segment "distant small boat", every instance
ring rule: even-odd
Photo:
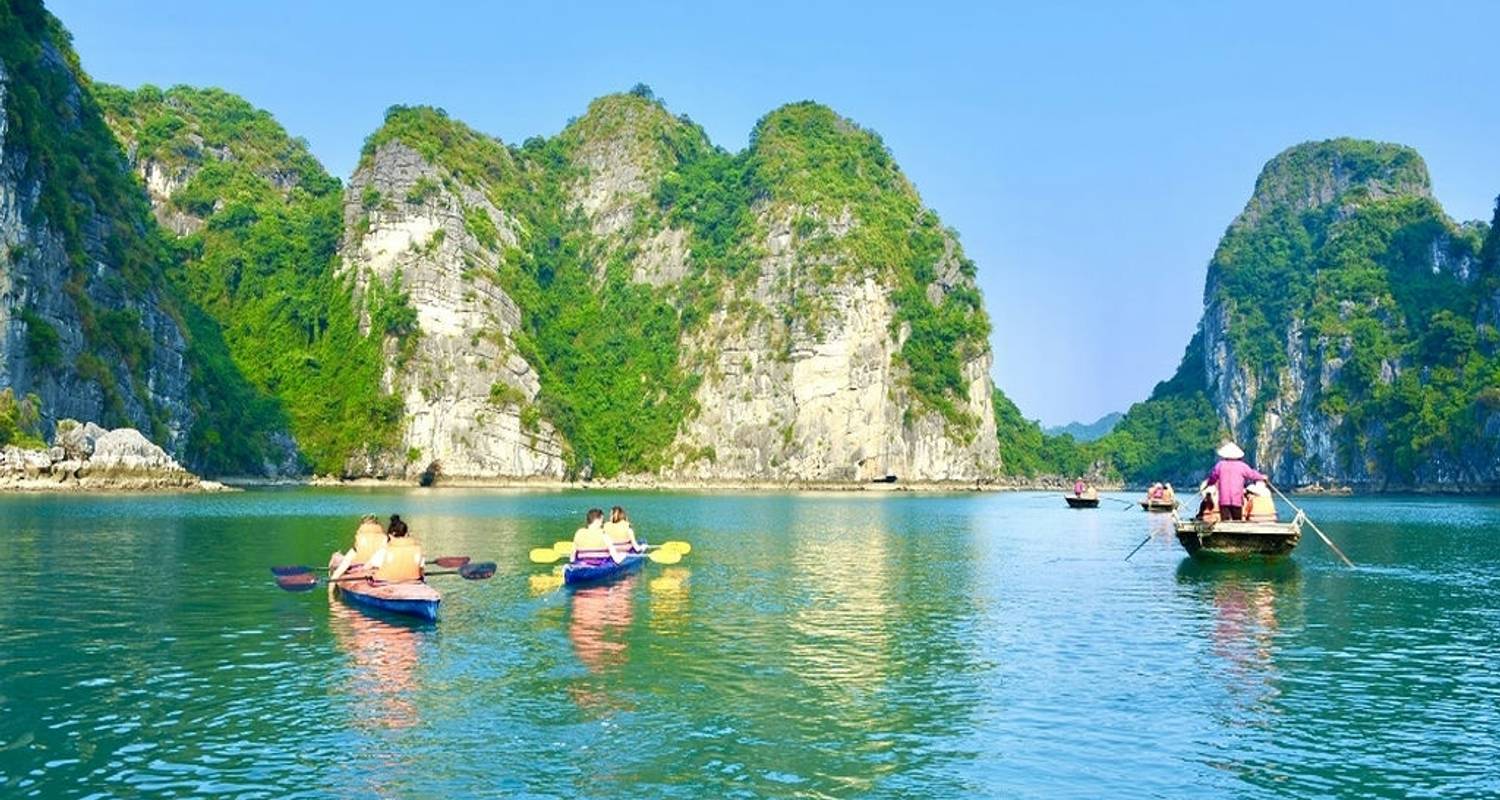
[[[1176,521],[1175,529],[1178,540],[1191,556],[1199,558],[1279,558],[1288,555],[1300,542],[1302,526],[1306,518],[1300,511],[1290,523],[1259,521],[1221,521],[1214,524],[1193,519]]]
[[[876,484],[893,484],[897,482],[898,478],[895,474],[888,474],[883,477],[871,480],[870,482]]]
[[[1065,499],[1069,507],[1074,508],[1098,508],[1100,501],[1098,497],[1081,497],[1073,495],[1064,495]]]
[[[1145,510],[1149,512],[1168,512],[1176,510],[1181,504],[1174,500],[1170,501],[1152,500],[1140,500],[1140,506]]]

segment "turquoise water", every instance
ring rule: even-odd
[[[1304,506],[1361,568],[1345,570],[1310,531],[1291,559],[1275,567],[1198,566],[1169,535],[1165,518],[1119,507],[1070,511],[1058,495],[726,495],[294,490],[186,497],[5,497],[0,583],[0,797],[167,796],[299,797],[574,796],[602,797],[1311,796],[1500,795],[1500,501],[1420,498],[1316,498]],[[434,626],[366,616],[319,591],[289,595],[271,584],[268,564],[324,564],[366,510],[403,513],[432,554],[468,554],[501,565],[488,583],[443,578],[443,619]],[[589,505],[627,504],[642,534],[694,543],[685,561],[600,589],[570,593],[525,555],[567,535]]]

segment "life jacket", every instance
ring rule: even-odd
[[[422,578],[423,557],[419,542],[409,537],[397,537],[390,540],[386,545],[374,575],[375,580],[389,582],[415,581]]]
[[[378,522],[367,522],[361,524],[356,532],[354,542],[355,555],[352,564],[368,564],[378,550],[386,545],[387,537],[383,529]]]
[[[608,522],[604,524],[603,529],[604,535],[617,546],[635,547],[636,543],[635,535],[632,527],[628,521]]]
[[[573,561],[592,559],[610,558],[609,546],[611,542],[601,525],[581,527],[575,532],[573,541],[574,547]]]
[[[1277,513],[1272,497],[1246,493],[1244,513],[1247,520],[1256,521],[1269,521],[1273,522],[1277,520]]]

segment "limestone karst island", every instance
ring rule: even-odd
[[[0,513],[0,797],[531,797],[1481,796],[1499,794],[1494,613],[1500,596],[1500,204],[1500,112],[1466,90],[1500,16],[1489,4],[1459,3],[1396,18],[1373,9],[942,4],[923,10],[836,3],[775,12],[785,25],[763,31],[721,10],[596,3],[578,8],[263,3],[242,8],[0,0]]]

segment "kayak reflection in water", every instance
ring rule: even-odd
[[[633,594],[639,575],[632,575],[615,582],[578,589],[572,595],[568,635],[578,659],[594,677],[603,678],[621,669],[628,661],[628,633],[633,621]],[[597,709],[622,708],[621,702],[612,699],[605,684],[589,680],[574,680],[569,687],[569,692],[579,707]]]
[[[330,602],[331,617],[330,628],[335,640],[352,660],[351,679],[348,696],[357,700],[349,705],[358,711],[352,715],[355,726],[374,728],[401,729],[420,724],[419,709],[412,699],[416,684],[415,676],[420,654],[419,630],[381,620],[339,603]]]

